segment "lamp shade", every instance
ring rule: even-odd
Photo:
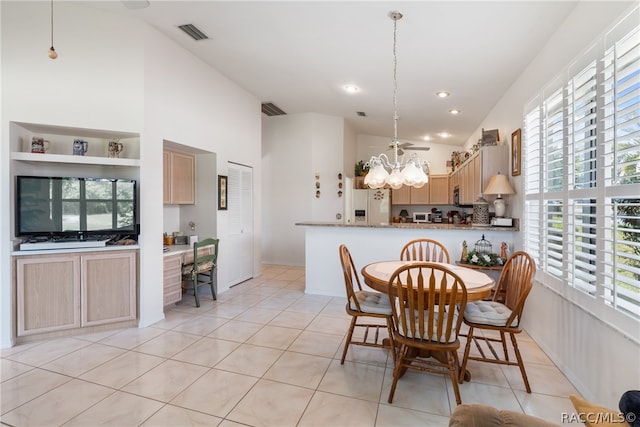
[[[506,175],[499,174],[491,177],[489,182],[483,194],[492,195],[514,194],[515,192],[513,188],[509,183],[508,179]]]

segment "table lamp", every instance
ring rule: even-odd
[[[504,217],[505,213],[505,204],[502,195],[514,194],[515,192],[509,183],[507,176],[499,173],[496,175],[492,176],[484,192],[485,195],[498,195],[494,202],[495,212],[496,217]]]

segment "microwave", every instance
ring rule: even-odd
[[[414,212],[413,215],[413,222],[416,223],[430,223],[431,221],[431,212]]]

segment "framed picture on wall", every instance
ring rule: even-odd
[[[511,148],[511,160],[512,170],[511,172],[512,176],[517,176],[521,174],[521,130],[520,128],[512,133]]]
[[[218,210],[227,210],[227,176],[218,175]]]

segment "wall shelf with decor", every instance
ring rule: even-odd
[[[46,154],[19,152],[11,152],[11,159],[35,164],[42,163],[69,164],[95,165],[125,167],[140,167],[140,159],[131,159],[113,158],[90,156],[79,156],[59,154]]]
[[[70,127],[18,122],[10,122],[10,139],[12,156],[13,160],[36,162],[122,166],[139,166],[140,150],[140,137],[139,133]],[[81,155],[74,155],[74,140],[81,140],[87,142]],[[110,142],[119,145],[117,153],[110,152],[109,148]],[[40,145],[36,145],[36,140],[40,140]]]

